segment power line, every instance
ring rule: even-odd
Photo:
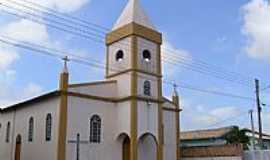
[[[270,86],[266,86],[268,87],[265,87],[259,90],[261,91],[265,91],[269,89],[270,89]]]
[[[221,124],[225,122],[231,121],[237,119],[238,119],[244,116],[248,116],[247,115],[248,112],[246,111],[244,112],[242,112],[236,115],[234,115],[230,117],[226,118],[214,123],[207,126],[204,128],[210,128]]]
[[[233,94],[229,93],[222,92],[211,90],[202,89],[197,87],[192,86],[188,84],[186,84],[182,82],[180,84],[176,84],[181,88],[191,90],[203,93],[212,94],[222,96],[235,98],[240,99],[251,101],[255,101],[255,99],[251,97],[246,97]],[[174,83],[175,82],[165,81],[168,84],[173,85]]]
[[[249,86],[249,81],[240,76],[235,73],[226,71],[222,69],[208,65],[208,64],[201,61],[197,62],[192,61],[192,65],[186,62],[187,58],[185,57],[179,57],[172,55],[170,56],[172,57],[164,57],[163,60],[165,62],[173,65],[174,64],[180,65],[185,68],[205,75],[209,75],[213,77],[240,84],[242,85]],[[101,35],[81,29],[82,28],[75,27],[69,24],[64,23],[43,17],[41,18],[45,20],[45,21],[49,21],[50,23],[45,22],[39,19],[36,18],[41,16],[31,13],[31,14],[24,12],[26,14],[30,15],[30,17],[18,15],[19,14],[9,12],[9,14],[12,14],[17,16],[21,16],[21,18],[26,18],[41,24],[45,24],[50,27],[54,28],[58,30],[67,32],[82,37],[92,40],[96,42],[99,41],[100,43],[104,43],[104,41],[98,39],[97,37],[102,38],[102,35]],[[220,92],[206,90],[195,88],[196,87],[184,86],[182,85],[181,87],[192,90],[200,91],[201,92],[224,96],[237,98],[249,100],[253,100],[253,98],[240,96],[237,95]],[[90,63],[85,61],[75,59],[74,61],[80,61],[80,63]],[[41,50],[35,49],[36,53],[37,52]],[[25,49],[30,48],[25,46],[24,45]],[[48,15],[52,15],[51,13],[47,13]],[[17,45],[21,48],[23,46]],[[62,27],[70,28],[66,29]],[[10,6],[6,6],[9,7],[10,10]],[[60,25],[61,27],[58,26]]]
[[[220,79],[221,79],[231,82],[243,85],[244,86],[250,86],[248,87],[252,86],[250,85],[245,81],[238,80],[232,77],[229,77],[225,75],[220,74],[222,73],[214,72],[216,71],[207,70],[199,66],[197,67],[195,67],[191,65],[190,66],[188,62],[186,62],[174,59],[169,59],[165,58],[165,60],[171,62],[168,64],[175,66],[175,65],[185,68],[194,72],[195,72],[205,75],[213,77]]]
[[[27,0],[21,0],[24,1],[26,3],[31,4],[31,6],[35,6],[39,8],[44,9],[43,11],[39,10],[40,12],[45,13],[52,16],[57,18],[63,20],[73,23],[73,22],[78,23],[79,23],[80,26],[84,27],[89,28],[89,26],[94,26],[95,27],[103,30],[102,34],[103,33],[105,34],[107,33],[103,31],[111,31],[110,30],[110,29],[106,27],[93,23],[84,20],[74,16],[66,14],[59,12],[58,11],[41,5]],[[206,65],[208,65],[209,64],[201,60],[198,60],[199,63]],[[33,8],[22,4],[20,4],[18,5],[23,5],[23,6],[33,10]],[[175,52],[174,51],[163,47],[165,49],[171,52]],[[239,75],[239,73],[233,72],[229,72],[236,75]],[[8,0],[14,3],[18,4],[12,0]],[[225,70],[221,68],[218,68],[224,72]],[[46,11],[50,11],[48,12],[44,12],[44,10]],[[253,80],[253,78],[251,77],[249,78]],[[171,54],[174,56],[176,55]],[[34,10],[37,11],[37,9]],[[116,35],[114,36],[119,36],[117,35]],[[241,75],[242,76],[244,77],[245,76]],[[94,27],[90,27],[92,28]],[[183,58],[182,56],[181,58]],[[49,13],[50,12],[52,13]]]
[[[248,77],[236,72],[225,70],[227,69],[222,68],[219,66],[212,64],[210,64],[202,60],[198,59],[197,58],[195,62],[194,59],[188,56],[181,56],[177,54],[173,54],[167,53],[165,54],[168,55],[170,57],[178,60],[179,59],[184,59],[196,64],[207,68],[211,68],[211,67],[215,69],[215,71],[224,72],[229,75],[243,79],[247,79],[251,80],[255,79],[252,77]],[[173,52],[172,50],[171,52]]]
[[[68,52],[56,50],[53,51],[57,51],[61,54],[56,54],[49,51],[50,49],[47,47],[42,47],[41,45],[37,45],[29,43],[23,44],[19,43],[6,40],[0,38],[0,42],[10,45],[14,46],[15,47],[24,49],[32,51],[46,55],[53,56],[53,57],[62,58],[68,54],[63,54]],[[244,100],[253,101],[255,100],[253,98],[236,95],[228,93],[221,92],[208,90],[197,88],[187,84],[181,82],[181,84],[177,84],[179,87],[195,91],[203,93],[205,93],[222,96],[227,97],[235,98]],[[76,63],[77,63],[94,67],[102,69],[106,69],[106,66],[102,65],[103,64],[96,62],[92,62],[94,61],[89,59],[87,60],[82,60],[82,57],[78,57],[72,54],[70,60]],[[176,84],[175,82],[167,80],[163,80],[164,85],[165,84],[169,84],[171,85]],[[118,67],[118,69],[113,68],[109,68],[109,70],[118,71],[120,71]],[[143,77],[141,78],[145,78],[147,77]]]
[[[69,33],[75,34],[81,36],[85,38],[90,38],[92,40],[97,41],[97,39],[93,39],[93,37],[85,36],[84,34],[78,33],[76,32],[81,30],[77,30],[77,29],[78,28],[73,29],[77,31],[75,32],[74,31]],[[47,23],[46,25],[49,25],[47,26],[55,28],[62,31],[70,32],[68,30],[64,29],[62,29],[54,25],[52,25]],[[235,81],[235,78],[230,78],[230,79],[219,76],[213,76],[220,79],[222,79],[233,82]],[[15,16],[20,16],[22,18],[28,18],[24,16],[22,17],[21,15],[15,14]],[[32,13],[26,13],[31,15],[32,14],[32,16],[39,16],[37,15],[33,15]],[[99,40],[98,40],[99,42],[104,43],[103,41]],[[42,23],[43,25],[43,22],[38,21],[38,23]],[[209,74],[212,75],[214,74],[210,72]],[[73,26],[68,25],[69,28]],[[201,64],[207,64],[202,62],[201,62]],[[187,68],[185,69],[190,69],[190,68],[191,67]],[[30,7],[28,6],[28,8],[32,8]],[[88,33],[86,32],[84,31],[84,33]],[[92,36],[96,36],[98,35],[94,35]],[[9,7],[10,9],[10,6],[6,6]],[[192,70],[194,71],[194,69],[191,69]],[[30,19],[33,20],[33,18]],[[61,21],[60,24],[62,24]],[[198,72],[197,69],[196,72]],[[206,73],[201,73],[204,74]],[[8,0],[10,1],[12,0]],[[53,22],[55,22],[54,20]],[[168,63],[170,63],[169,61]],[[13,14],[14,16],[14,13]]]

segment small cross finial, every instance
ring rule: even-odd
[[[66,56],[63,58],[62,59],[64,62],[64,66],[63,73],[68,73],[68,69],[67,64],[70,60],[69,60],[68,56]]]

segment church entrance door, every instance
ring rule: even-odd
[[[155,137],[151,134],[145,134],[139,138],[138,147],[138,160],[156,160],[157,158],[157,142]]]
[[[21,135],[19,135],[16,137],[16,141],[15,154],[15,160],[20,160],[21,154],[21,148],[22,142]]]
[[[123,157],[122,155],[123,159],[124,160],[129,160],[130,154],[130,140],[128,136],[126,136],[123,142],[123,147],[122,152],[123,150]]]

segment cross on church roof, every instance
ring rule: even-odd
[[[128,4],[126,6],[121,15],[118,19],[113,28],[113,30],[120,28],[130,23],[134,22],[138,24],[149,28],[155,30],[155,28],[153,24],[150,21],[148,17],[145,13],[143,9],[140,5],[139,0],[129,0]]]
[[[64,66],[63,73],[68,73],[68,70],[67,63],[71,60],[67,57],[69,56],[65,56],[65,57],[61,59],[64,61]]]

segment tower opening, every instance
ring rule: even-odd
[[[115,56],[116,60],[116,61],[120,62],[121,61],[124,59],[124,52],[121,50],[119,50],[116,54],[116,58]]]
[[[144,61],[149,62],[150,62],[151,58],[151,54],[150,51],[146,50],[144,50],[143,53],[143,57]]]

